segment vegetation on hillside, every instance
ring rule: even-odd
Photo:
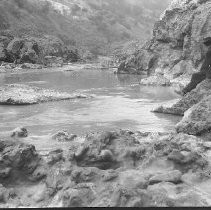
[[[143,40],[149,38],[151,29],[156,19],[167,5],[168,0],[143,0],[141,1],[135,0],[78,0],[10,0],[0,0],[0,36],[26,38],[24,37],[46,38],[46,36],[55,37],[61,41],[64,45],[74,49],[78,49],[80,53],[89,57],[93,55],[108,55],[116,46],[120,46],[124,43],[136,39]]]

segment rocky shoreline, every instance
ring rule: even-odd
[[[8,137],[0,141],[1,161],[0,180],[1,184],[0,189],[0,207],[116,207],[133,207],[166,206],[170,207],[179,206],[210,206],[211,202],[211,198],[209,195],[209,187],[203,188],[211,182],[210,177],[211,170],[210,167],[210,155],[211,145],[209,141],[205,141],[200,138],[182,133],[148,133],[125,131],[121,130],[119,131],[87,134],[82,143],[77,140],[77,136],[69,141],[69,147],[65,150],[60,150],[52,151],[44,155],[38,153],[33,145],[23,144],[17,136],[12,139]]]
[[[210,190],[211,178],[211,166],[210,158],[211,152],[210,135],[209,131],[211,127],[210,120],[210,80],[204,80],[197,88],[186,95],[172,107],[162,112],[184,115],[183,119],[176,127],[175,132],[170,133],[134,132],[126,130],[92,133],[82,137],[62,131],[52,136],[52,141],[67,142],[66,149],[59,149],[45,153],[37,152],[34,146],[23,143],[22,139],[30,135],[25,128],[20,128],[6,134],[0,138],[0,207],[147,207],[152,206],[156,207],[163,206],[171,207],[178,206],[211,206]]]

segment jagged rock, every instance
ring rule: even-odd
[[[66,141],[72,141],[78,136],[74,134],[70,134],[66,131],[61,131],[52,136],[52,139],[59,141],[65,142]]]
[[[19,38],[14,38],[9,44],[7,47],[7,52],[13,57],[14,61],[19,58],[21,49],[23,48],[24,44],[24,40]]]
[[[185,112],[193,106],[198,103],[205,97],[211,95],[211,81],[208,79],[201,83],[193,90],[185,95],[183,98],[172,105],[171,106],[167,105],[163,105],[153,110],[154,112],[170,114],[179,115],[183,116]]]
[[[129,190],[132,189],[145,189],[147,188],[149,183],[148,176],[147,174],[143,174],[143,172],[136,170],[126,170],[126,171],[119,173],[119,179],[118,184],[124,188]]]
[[[198,154],[197,152],[189,151],[180,151],[175,149],[168,155],[168,159],[173,161],[181,166],[185,165],[186,167],[186,171],[189,167],[190,168],[194,169],[198,167],[203,168],[207,166],[205,165],[209,164],[206,162],[208,161],[204,159],[202,154]]]
[[[78,150],[75,154],[75,158],[79,166],[89,166],[96,167],[102,169],[114,169],[119,167],[122,165],[131,164],[135,164],[137,158],[137,161],[142,154],[142,150],[138,150],[135,145],[139,145],[131,135],[127,135],[115,132],[105,132],[101,134],[96,134],[90,135],[86,138],[84,143]]]
[[[100,177],[99,170],[98,168],[92,167],[75,167],[77,168],[73,168],[71,175],[71,180],[75,182],[75,183],[79,183],[90,182],[97,179],[96,178],[96,177]]]
[[[208,202],[208,199],[204,199],[200,193],[196,191],[195,192],[190,188],[187,186],[178,186],[171,183],[165,182],[167,183],[161,183],[153,185],[150,185],[147,190],[147,195],[151,198],[150,201],[150,206],[163,207],[185,207],[190,206],[194,207],[199,206],[207,206]],[[180,191],[180,193],[177,192]]]
[[[180,183],[181,181],[182,173],[180,171],[176,170],[175,171],[171,171],[163,174],[158,174],[154,176],[149,179],[149,184],[154,184],[162,182],[170,182],[176,184]]]
[[[114,159],[112,152],[109,150],[101,150],[101,152],[99,156],[100,157],[102,161],[113,161]]]
[[[22,127],[23,128],[17,128],[13,131],[12,132],[11,137],[15,137],[24,138],[28,136],[28,132],[27,129]]]
[[[170,80],[169,80],[163,76],[159,75],[153,75],[155,76],[151,76],[145,79],[142,79],[140,83],[142,85],[158,86],[170,86]]]
[[[116,186],[115,190],[114,190],[111,198],[108,207],[142,207],[147,206],[147,204],[150,200],[150,198],[144,190],[131,190],[123,188],[120,186]]]
[[[5,172],[5,175],[8,179],[8,176],[12,178],[20,179],[22,177],[18,177],[20,173],[27,175],[25,176],[30,176],[35,170],[38,166],[40,162],[40,159],[38,155],[35,150],[35,147],[31,145],[27,145],[18,143],[11,141],[0,141],[0,152],[1,158],[0,165],[2,169],[6,172],[9,172],[6,174]]]
[[[79,94],[75,94],[61,93],[53,90],[43,89],[41,88],[18,84],[15,84],[11,85],[6,85],[0,88],[0,104],[7,105],[27,105],[41,103],[51,101],[56,101],[73,99],[80,98],[86,98],[87,96]]]
[[[41,53],[41,49],[37,42],[33,41],[34,40],[30,41],[26,40],[28,41],[25,41],[20,53],[20,61],[18,62],[23,63],[38,63],[40,62],[39,57]]]
[[[102,178],[104,179],[102,180],[106,182],[111,181],[117,178],[119,174],[118,173],[117,171],[110,169],[112,170],[108,170],[104,173]]]
[[[63,150],[57,150],[50,152],[47,160],[47,163],[51,165],[58,163],[56,162],[64,161],[65,157],[64,159],[63,153]]]
[[[83,187],[78,187],[78,189],[70,189],[66,191],[63,195],[62,199],[63,207],[88,207],[91,202],[95,199],[95,195],[91,188],[87,188],[89,187],[85,187],[81,186]]]
[[[182,132],[193,135],[199,135],[209,133],[211,129],[211,96],[208,97],[203,99],[202,101],[195,105],[185,113],[185,115],[181,122],[177,124],[176,128],[177,130],[177,132]]]

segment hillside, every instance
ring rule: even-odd
[[[82,51],[82,53],[86,53],[90,52],[95,55],[106,55],[114,49],[112,47],[134,39],[144,40],[150,37],[151,35],[150,31],[155,21],[167,5],[169,0],[144,0],[140,1],[136,0],[103,0],[105,1],[97,0],[27,0],[2,0],[0,3],[0,17],[1,21],[0,26],[0,35],[12,39],[12,37],[27,37],[44,38],[48,42],[59,43],[72,48],[76,48]],[[48,40],[49,35],[51,36],[51,41]]]

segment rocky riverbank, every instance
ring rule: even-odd
[[[68,150],[60,150],[52,151],[44,155],[37,153],[34,146],[21,143],[21,139],[15,138],[11,139],[8,137],[0,141],[1,168],[0,173],[0,207],[116,207],[177,206],[211,206],[210,187],[211,182],[210,175],[210,153],[211,147],[210,142],[203,141],[201,138],[185,134],[149,133],[122,131],[89,134],[85,137],[83,142],[77,140],[77,137],[70,141]]]
[[[185,96],[170,109],[172,113],[185,115],[183,119],[176,127],[175,132],[169,133],[133,132],[126,130],[107,132],[91,133],[82,137],[62,131],[52,136],[52,141],[67,142],[66,148],[45,152],[37,152],[34,146],[23,143],[22,139],[30,135],[25,128],[18,128],[1,136],[0,141],[0,207],[134,207],[165,206],[169,207],[180,206],[211,206],[210,190],[211,180],[211,167],[210,156],[211,152],[210,135],[210,80],[206,80]]]
[[[206,79],[206,80],[199,84],[195,89],[188,93],[183,97],[175,103],[171,105],[163,105],[155,109],[154,112],[161,113],[171,114],[184,116],[183,120],[176,126],[176,129],[180,132],[184,132],[189,134],[198,135],[205,135],[209,134],[211,127],[210,123],[211,121],[211,116],[210,118],[211,111],[210,107],[211,85],[211,81],[210,79]]]
[[[211,83],[208,78],[177,102],[174,106],[167,109],[166,113],[185,115],[172,133],[134,132],[124,130],[105,132],[91,133],[81,137],[64,131],[59,132],[52,136],[52,141],[65,142],[66,146],[53,151],[37,152],[35,146],[27,144],[27,137],[31,134],[24,128],[18,128],[10,132],[0,134],[0,207],[120,207],[179,206],[211,206],[210,190],[211,180],[211,167],[210,156],[211,152],[210,135],[210,112],[210,87]],[[54,92],[37,88],[19,85],[14,85],[2,88],[10,94],[11,90],[16,101],[25,100],[30,95],[35,103],[46,97],[53,99],[54,93],[60,100],[60,95]]]
[[[211,81],[207,78],[193,90],[177,101],[171,108],[159,108],[163,113],[184,115],[182,121],[175,127],[175,131],[171,133],[135,132],[124,130],[105,132],[91,133],[84,136],[78,136],[74,134],[70,134],[66,131],[61,131],[52,136],[52,141],[65,142],[65,146],[52,151],[36,151],[35,146],[27,144],[27,136],[31,136],[26,128],[18,128],[10,132],[0,133],[0,207],[121,207],[158,207],[163,206],[167,207],[182,206],[211,206],[210,190],[211,180],[211,167],[210,156],[211,152],[210,135],[211,124],[210,119],[210,89]],[[30,104],[42,102],[55,99],[69,98],[70,95],[24,85],[10,85],[2,88],[4,99],[10,104],[19,103],[26,104],[26,100],[30,99]]]

